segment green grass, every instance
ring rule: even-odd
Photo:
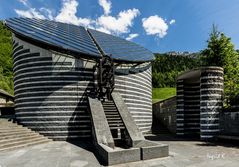
[[[153,103],[169,98],[176,95],[176,88],[153,88],[152,97],[152,99]]]

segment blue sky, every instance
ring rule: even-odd
[[[224,32],[227,36],[231,37],[236,48],[239,48],[239,1],[237,0],[177,0],[1,0],[0,7],[0,19],[6,19],[12,17],[18,17],[22,16],[48,19],[85,26],[125,38],[141,45],[149,49],[154,52],[183,51],[197,52],[205,48],[213,23],[217,25],[219,30]]]

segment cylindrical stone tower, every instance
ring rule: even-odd
[[[204,67],[188,71],[180,75],[177,80],[177,116],[176,120],[177,124],[177,135],[180,136],[199,137],[203,140],[208,140],[214,138],[218,134],[219,130],[219,114],[222,109],[223,103],[222,104],[223,90],[223,69],[219,67]]]
[[[213,138],[218,134],[219,130],[219,114],[222,110],[223,102],[223,89],[224,89],[223,85],[224,81],[223,76],[223,68],[217,67],[205,67],[207,68],[203,68],[202,67],[200,81],[201,79],[200,100],[200,136],[202,140],[208,140]]]

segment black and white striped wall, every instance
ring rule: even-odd
[[[177,99],[176,116],[176,134],[179,136],[183,136],[184,134],[184,83],[183,81],[185,80],[177,80]]]
[[[49,50],[33,45],[13,36],[14,44],[13,50],[14,70],[14,84],[16,117],[19,123],[32,129],[50,138],[57,140],[64,140],[77,138],[86,140],[91,138],[91,127],[90,116],[88,112],[87,95],[88,92],[94,92],[96,87],[95,71],[93,69],[95,62],[88,60],[84,60],[68,55]],[[131,66],[116,68],[116,91],[120,92],[136,122],[136,123],[143,132],[147,132],[151,129],[152,119],[151,86],[151,63],[134,68]]]
[[[199,136],[203,140],[212,139],[218,134],[219,130],[219,113],[222,108],[223,84],[223,69],[219,67],[205,67],[187,72],[178,77],[177,84],[177,135],[182,136],[189,136],[194,137]]]
[[[87,91],[91,91],[94,90],[94,77],[93,64],[89,62],[88,63],[80,59],[75,59],[74,57],[57,53],[32,45],[14,37],[13,53],[14,65],[14,81],[15,103],[16,119],[22,124],[50,138],[57,140],[65,140],[75,138],[81,138],[83,139],[91,137],[91,126],[89,114],[87,111],[87,100],[86,95]]]
[[[116,71],[115,86],[115,91],[119,92],[122,96],[124,100],[128,107],[129,111],[134,119],[140,130],[144,133],[148,132],[151,130],[152,122],[152,94],[151,67],[151,63],[146,63],[136,67],[129,66],[117,67]]]
[[[201,82],[200,97],[200,135],[201,139],[205,140],[210,139],[212,138],[219,133],[219,114],[222,110],[223,102],[222,103],[223,91],[224,87],[223,86],[224,81],[223,74],[223,69],[219,67],[210,67],[202,69],[201,74],[201,79],[200,77]]]

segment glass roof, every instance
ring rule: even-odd
[[[15,33],[21,36],[27,37],[42,43],[61,48],[66,50],[75,52],[81,54],[97,57],[101,57],[101,54],[110,55],[116,60],[122,61],[135,62],[142,62],[149,61],[153,60],[154,56],[150,51],[146,49],[141,46],[134,43],[121,38],[94,30],[90,29],[86,30],[84,27],[63,23],[53,21],[37,19],[23,18],[12,18],[7,20],[6,21],[6,25]]]

